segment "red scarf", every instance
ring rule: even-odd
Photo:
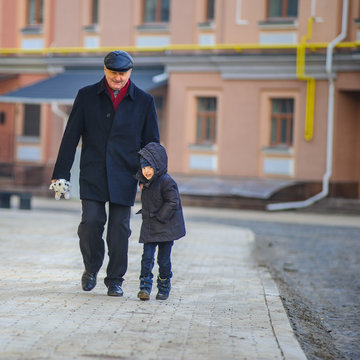
[[[119,104],[125,96],[127,92],[129,85],[129,80],[123,88],[121,88],[117,96],[115,98],[113,91],[108,84],[105,77],[105,80],[106,86],[111,97],[115,110],[116,111]]]

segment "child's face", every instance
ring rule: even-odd
[[[149,166],[147,166],[142,168],[142,173],[144,177],[148,180],[149,180],[153,177],[154,173],[154,171],[153,167]]]

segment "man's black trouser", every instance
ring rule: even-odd
[[[104,280],[106,286],[113,284],[122,284],[127,268],[128,260],[128,240],[131,234],[130,225],[130,221],[131,207],[116,204],[109,202],[109,209],[106,240],[108,249],[109,261],[107,268],[107,275]],[[101,267],[103,263],[105,252],[105,246],[103,238],[103,233],[107,218],[105,202],[94,201],[90,200],[82,200],[82,217],[81,222],[78,228],[78,232],[80,243],[80,248],[83,258],[84,265],[86,270],[91,273],[97,273]]]

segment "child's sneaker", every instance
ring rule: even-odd
[[[138,293],[137,297],[141,300],[145,301],[150,299],[150,292],[146,289],[140,289],[140,291]]]
[[[158,292],[156,296],[156,299],[159,300],[166,300],[169,296],[170,291],[171,289],[171,285],[170,278],[168,278],[162,279],[158,274],[157,282]]]
[[[163,292],[161,292],[159,291],[156,296],[156,300],[165,300],[169,297],[169,293]]]

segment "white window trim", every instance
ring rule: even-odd
[[[236,18],[236,24],[239,25],[246,25],[248,24],[248,20],[242,19],[242,6],[243,0],[237,0],[236,5],[236,13],[235,11]]]

